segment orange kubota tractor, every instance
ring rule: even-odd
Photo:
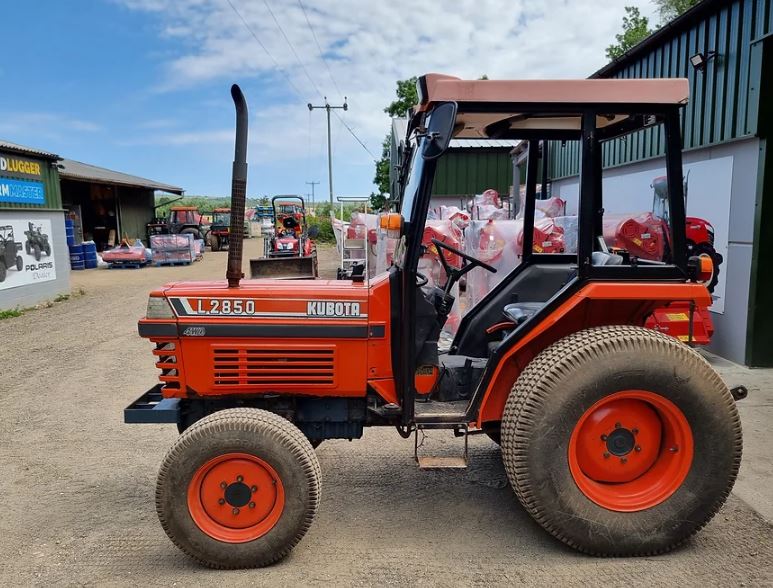
[[[126,422],[170,422],[182,432],[163,460],[156,485],[156,509],[166,534],[185,552],[210,567],[261,567],[283,558],[302,538],[312,524],[320,504],[320,466],[313,447],[328,438],[359,439],[367,426],[394,427],[404,437],[430,428],[453,431],[464,445],[464,456],[447,458],[415,454],[420,467],[465,467],[467,435],[483,431],[500,444],[506,472],[520,503],[551,535],[588,555],[653,555],[672,549],[702,528],[717,512],[733,487],[741,457],[741,427],[733,394],[701,354],[675,338],[643,327],[652,310],[683,302],[704,310],[712,300],[701,281],[711,269],[686,255],[679,112],[687,100],[688,80],[468,81],[432,74],[418,78],[419,102],[410,121],[402,165],[399,210],[381,219],[383,227],[400,234],[391,269],[371,279],[295,281],[243,279],[241,254],[246,176],[247,109],[239,87],[231,89],[237,110],[236,155],[233,169],[231,234],[226,281],[170,283],[150,293],[146,316],[139,321],[139,334],[151,341],[161,381],[125,410]],[[452,138],[522,139],[529,141],[522,263],[467,312],[449,349],[441,351],[437,339],[453,304],[453,286],[469,271],[495,271],[491,266],[435,238],[433,246],[462,260],[456,267],[441,254],[446,283],[437,286],[417,270],[436,165]],[[602,145],[656,124],[665,130],[673,248],[664,260],[646,261],[608,250],[603,238]],[[579,141],[581,150],[578,252],[571,254],[534,252],[533,234],[539,140]]]

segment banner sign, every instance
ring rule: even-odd
[[[41,205],[45,204],[45,191],[43,183],[38,181],[30,181],[18,180],[0,177],[0,202],[30,204],[34,204]]]
[[[33,220],[24,219],[18,220],[0,216],[0,279],[0,290],[52,280],[56,280],[56,272],[52,239],[52,224],[50,220]]]

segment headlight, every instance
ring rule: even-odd
[[[149,297],[147,307],[146,318],[151,319],[172,319],[176,317],[168,301],[165,297]]]

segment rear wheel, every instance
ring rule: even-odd
[[[502,451],[509,480],[524,507],[549,533],[582,552],[601,555],[645,555],[670,551],[704,526],[719,510],[731,490],[739,468],[742,442],[740,422],[732,396],[720,377],[699,354],[674,338],[644,328],[619,326],[588,329],[562,339],[538,355],[521,374],[507,402],[502,421]]]
[[[26,241],[25,244],[25,250],[27,255],[30,255],[32,250],[30,241]]]
[[[51,248],[49,243],[45,243],[44,248],[44,250],[47,256],[50,256],[51,252]]]
[[[713,292],[718,282],[718,277],[720,273],[720,266],[723,261],[723,256],[714,249],[714,247],[707,243],[701,243],[693,247],[693,254],[697,256],[706,255],[712,259],[713,265],[713,274],[706,286],[709,292]]]
[[[287,555],[306,533],[315,517],[320,498],[320,470],[316,455],[305,436],[289,421],[272,413],[257,409],[242,408],[219,411],[197,422],[183,433],[164,458],[159,474],[156,491],[156,507],[162,526],[169,537],[181,550],[208,566],[218,568],[260,567],[271,564]]]
[[[216,252],[220,250],[220,242],[218,236],[213,234],[209,234],[209,239],[211,251]]]
[[[6,267],[4,260],[0,259],[0,282],[4,282],[5,281],[7,272]]]

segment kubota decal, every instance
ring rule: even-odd
[[[309,301],[307,304],[307,315],[317,317],[317,316],[328,317],[360,317],[360,302],[338,301]]]
[[[328,300],[309,301],[302,299],[284,299],[217,297],[170,297],[169,300],[176,315],[180,317],[212,317],[291,318],[346,318],[367,319],[367,314],[362,312],[362,301]]]

